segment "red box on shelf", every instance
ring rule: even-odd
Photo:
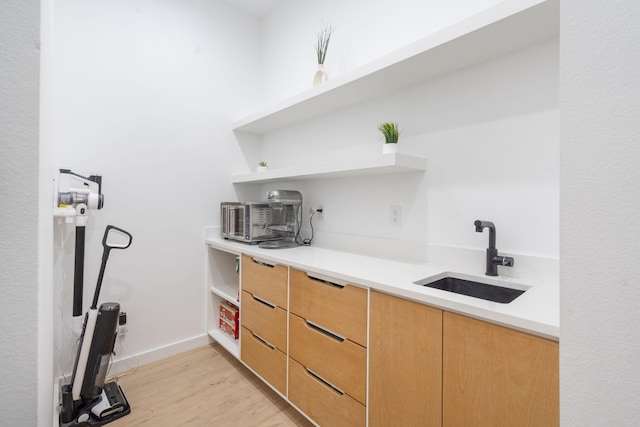
[[[230,337],[234,339],[238,339],[238,334],[239,330],[237,322],[229,322],[225,320],[222,316],[219,320],[219,326],[220,330],[221,330]]]
[[[229,322],[236,323],[239,321],[239,311],[237,307],[227,301],[222,301],[219,306],[219,317],[224,319]]]

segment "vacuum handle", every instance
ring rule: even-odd
[[[128,232],[112,225],[108,225],[105,230],[102,242],[103,248],[103,255],[97,283],[91,308],[93,309],[97,309],[97,305],[102,284],[106,265],[111,249],[126,249],[132,244],[132,235]],[[114,233],[119,235],[123,235],[126,237],[126,241],[122,243],[118,243],[117,241],[110,240],[110,236]]]
[[[112,225],[108,225],[105,230],[104,237],[103,235],[102,245],[104,249],[126,249],[131,245],[132,241],[132,235],[128,232],[120,228],[116,227]],[[115,230],[114,232],[117,234],[123,235],[127,237],[126,243],[118,243],[113,241],[109,242],[109,237],[111,233],[111,230]]]

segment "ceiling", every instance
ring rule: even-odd
[[[235,6],[255,16],[262,17],[266,15],[285,0],[223,0],[227,3]]]

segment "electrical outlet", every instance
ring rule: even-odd
[[[117,332],[119,335],[123,336],[128,332],[127,319],[127,313],[123,311],[119,313]]]
[[[315,215],[314,218],[319,218],[320,220],[324,220],[324,209],[321,205],[320,207],[311,207],[309,210],[309,215]]]
[[[390,225],[395,226],[400,226],[401,224],[402,212],[402,207],[398,205],[390,205]]]

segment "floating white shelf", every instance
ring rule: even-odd
[[[559,33],[559,0],[507,0],[461,22],[444,29],[368,64],[364,65],[284,101],[234,122],[232,130],[261,134],[335,110],[381,96],[390,92],[477,64],[558,37]]]
[[[340,159],[331,162],[311,164],[304,163],[300,165],[284,168],[279,168],[257,173],[241,174],[232,176],[232,183],[266,183],[289,180],[293,181],[309,179],[332,178],[358,176],[393,174],[424,171],[426,167],[426,159],[398,153],[368,155],[354,158]]]

